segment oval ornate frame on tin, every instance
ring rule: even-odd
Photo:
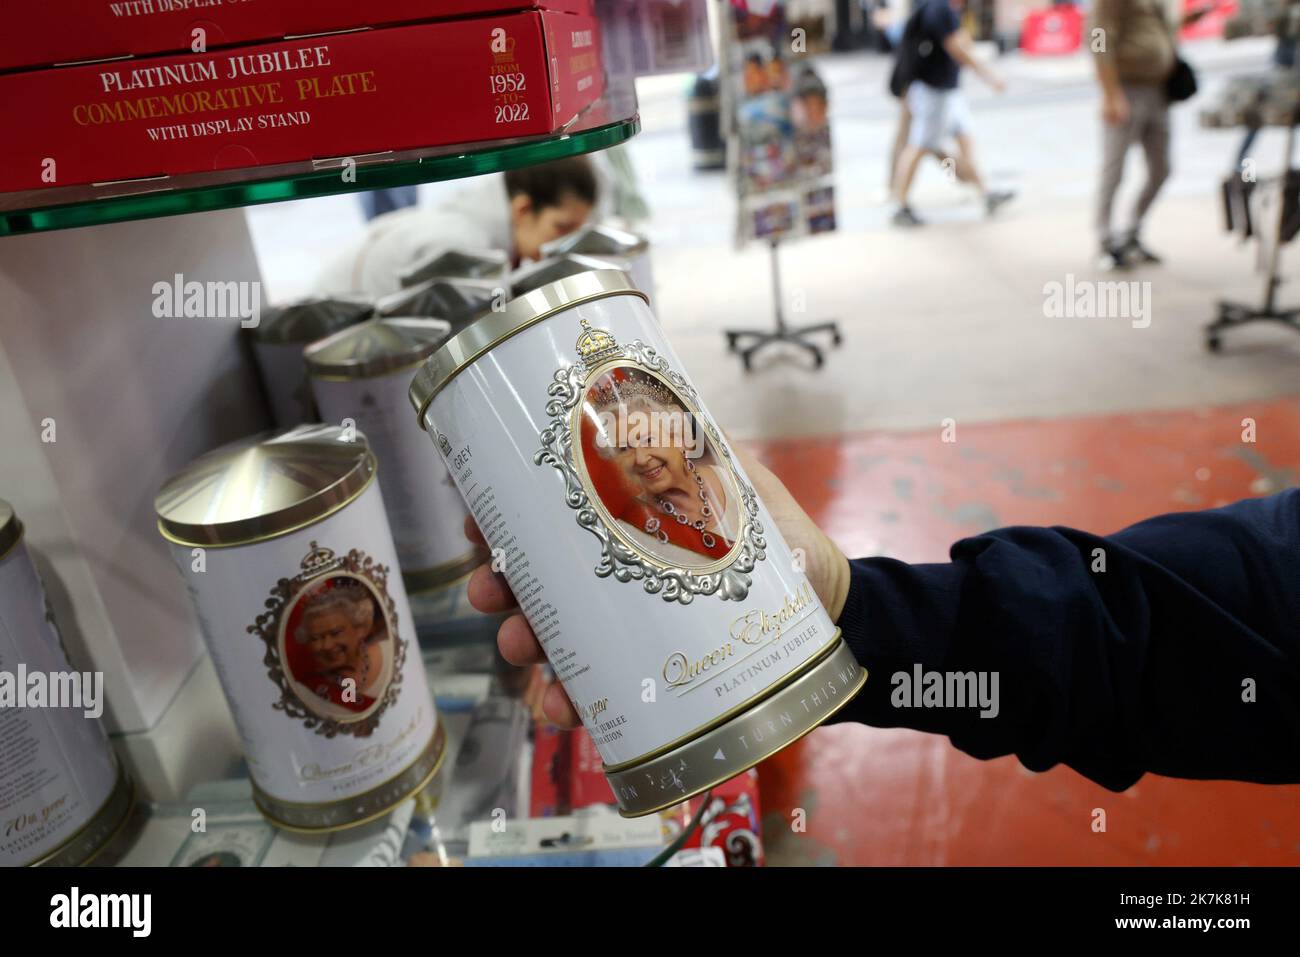
[[[311,541],[308,555],[302,561],[300,574],[277,582],[266,601],[266,608],[246,630],[261,637],[267,648],[263,660],[270,679],[280,690],[280,698],[272,706],[326,738],[344,734],[360,738],[369,736],[377,729],[381,716],[397,699],[400,690],[407,643],[399,636],[396,606],[387,589],[388,568],[355,548],[339,559],[331,550]],[[322,585],[336,579],[351,579],[363,586],[384,622],[386,635],[382,640],[392,644],[382,668],[388,677],[378,698],[354,718],[346,719],[325,713],[325,708],[312,706],[304,699],[304,692],[312,693],[285,659],[286,629],[297,605]],[[344,704],[325,702],[333,705],[336,710],[349,710]]]
[[[720,432],[703,411],[696,391],[655,349],[638,340],[620,347],[608,331],[592,328],[584,318],[577,348],[579,358],[576,364],[557,370],[547,392],[546,410],[551,425],[540,433],[541,447],[534,455],[535,465],[552,465],[566,481],[565,503],[575,511],[577,524],[593,534],[601,544],[601,559],[593,570],[598,577],[612,577],[621,582],[641,581],[646,592],[661,595],[664,600],[689,604],[698,595],[717,595],[726,600],[743,600],[748,594],[754,565],[767,556],[763,528],[758,519],[758,500],[753,488],[744,481]],[[647,552],[646,547],[632,541],[611,515],[591,482],[582,454],[579,421],[590,385],[611,370],[622,367],[637,369],[668,386],[695,421],[740,496],[739,511],[741,528],[734,544],[724,557],[696,569],[672,564]]]

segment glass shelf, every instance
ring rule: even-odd
[[[540,667],[517,668],[506,663],[496,650],[496,633],[504,615],[485,616],[471,609],[463,581],[452,586],[412,595],[412,616],[446,740],[443,763],[431,784],[377,821],[331,834],[293,834],[266,823],[254,804],[246,767],[241,760],[218,778],[195,784],[183,800],[138,803],[121,831],[92,863],[98,866],[340,866],[364,864],[392,866],[548,866],[662,866],[698,836],[718,812],[709,792],[667,811],[629,822],[620,820],[612,804],[590,804],[595,793],[576,784],[580,764],[573,749],[585,731],[559,732],[540,719],[541,694],[546,684]],[[505,842],[504,849],[483,836],[503,822],[533,837]],[[192,831],[193,811],[202,806],[207,829],[197,834]],[[579,792],[587,795],[586,807],[570,807]]]
[[[606,149],[629,139],[641,129],[633,90],[608,93],[557,133],[542,137],[522,138],[357,156],[348,176],[344,177],[344,158],[111,183],[74,186],[0,194],[0,236],[10,236],[393,187],[448,180],[501,171]]]

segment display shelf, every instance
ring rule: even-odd
[[[622,91],[608,94],[557,133],[542,137],[523,138],[260,167],[214,171],[173,177],[65,187],[0,194],[0,236],[12,236],[409,185],[455,179],[502,171],[606,149],[629,139],[641,129],[634,92]]]
[[[707,794],[668,812],[635,822],[621,821],[612,807],[597,807],[561,818],[527,820],[531,790],[540,672],[506,665],[495,652],[495,617],[479,616],[478,626],[451,644],[422,651],[426,669],[437,688],[436,698],[447,741],[443,764],[429,786],[382,818],[353,829],[318,835],[289,833],[270,825],[258,813],[246,773],[198,784],[183,801],[139,802],[122,831],[92,863],[99,866],[488,866],[515,862],[472,851],[485,832],[534,826],[548,820],[559,835],[540,856],[597,849],[591,862],[656,867],[667,863],[700,829],[710,800]],[[588,849],[588,833],[601,833],[606,843],[619,832],[652,834],[654,839]],[[194,832],[195,809],[203,808],[206,830]]]

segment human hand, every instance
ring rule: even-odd
[[[1117,91],[1113,93],[1108,93],[1103,96],[1102,109],[1102,115],[1104,123],[1111,126],[1124,126],[1129,120],[1129,105],[1122,92]]]
[[[805,573],[832,620],[838,620],[847,598],[850,577],[848,561],[844,554],[812,521],[777,477],[751,455],[732,444],[732,449],[786,542],[797,555],[802,554]],[[525,666],[546,662],[545,653],[522,613],[502,574],[491,570],[490,564],[484,563],[472,573],[467,586],[468,599],[475,608],[485,613],[514,612],[500,626],[496,640],[501,654],[512,665]],[[542,713],[559,727],[578,727],[582,722],[560,683],[553,683],[542,692]],[[486,544],[471,515],[465,522],[466,533],[472,542]]]

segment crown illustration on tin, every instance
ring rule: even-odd
[[[335,557],[335,553],[329,549],[321,546],[314,540],[309,543],[309,552],[300,564],[301,572],[293,580],[297,582],[304,582],[343,565],[343,559]]]
[[[652,380],[637,378],[615,382],[610,381],[597,387],[589,392],[589,401],[592,408],[599,409],[620,405],[625,405],[639,399],[648,400],[661,407],[675,406],[681,403],[669,388]]]
[[[588,367],[594,366],[604,359],[620,355],[621,350],[613,336],[608,330],[592,327],[584,317],[580,322],[583,329],[576,342],[575,348],[581,361]]]
[[[438,447],[444,457],[451,457],[452,449],[449,441],[445,435],[439,431],[435,430],[436,434],[436,439]]]

